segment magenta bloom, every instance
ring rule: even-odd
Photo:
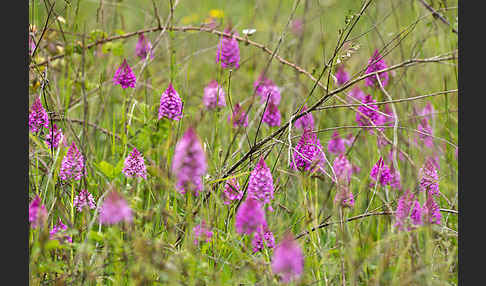
[[[115,73],[113,80],[114,85],[120,84],[123,89],[130,87],[135,88],[136,81],[136,77],[135,75],[129,66],[125,58],[123,62],[120,66]]]
[[[291,23],[291,29],[292,33],[293,33],[298,36],[302,34],[303,30],[303,21],[299,19],[293,19]]]
[[[69,148],[67,152],[62,161],[60,171],[60,175],[61,180],[65,181],[73,179],[75,180],[79,180],[85,175],[85,171],[84,158],[77,148],[74,141]]]
[[[31,57],[36,47],[34,36],[30,33],[29,34],[29,53]]]
[[[383,158],[380,157],[380,158],[377,162],[373,167],[371,171],[370,176],[376,183],[377,180],[383,186],[389,185],[392,180],[392,175],[390,170],[388,166],[384,164]],[[378,175],[379,176],[379,180],[377,179]]]
[[[238,43],[234,36],[238,36],[237,31],[230,37],[222,36],[218,45],[217,50],[216,63],[221,62],[221,68],[238,68],[240,59],[240,52],[239,48]],[[231,32],[229,28],[224,30],[225,33],[229,33]]]
[[[421,133],[418,133],[419,139],[423,142],[425,146],[429,148],[433,148],[434,146],[433,139],[434,138],[429,135],[425,135],[428,134],[432,134],[432,128],[429,124],[429,122],[427,118],[422,118],[419,123],[417,127],[417,130]]]
[[[179,95],[175,90],[170,82],[169,85],[162,95],[160,99],[160,104],[158,116],[159,121],[162,117],[166,117],[173,120],[180,120],[182,116],[183,106],[182,100]]]
[[[262,156],[259,161],[250,175],[249,180],[247,191],[249,196],[257,199],[263,201],[264,204],[270,203],[270,200],[274,198],[274,191],[273,178],[270,170],[265,163],[265,162]]]
[[[333,164],[334,174],[335,172],[338,182],[342,182],[349,183],[350,179],[351,176],[353,172],[353,168],[351,164],[344,154],[340,154],[339,156],[334,159]]]
[[[384,109],[383,114],[384,112],[387,116],[381,114],[382,118],[383,116],[382,122],[387,125],[389,126],[393,126],[395,121],[395,118],[392,110],[388,103],[385,106],[384,104]]]
[[[48,125],[49,119],[46,111],[42,105],[40,98],[41,97],[37,97],[32,105],[31,104],[29,115],[29,130],[34,133],[38,132],[42,127],[48,128],[50,126]]]
[[[353,98],[361,102],[365,99],[366,95],[359,87],[355,86],[351,91],[349,91],[347,95],[349,104],[350,103],[355,103],[355,101],[350,98]]]
[[[253,247],[253,252],[255,253],[259,251],[262,251],[264,247],[264,244],[266,244],[268,248],[274,248],[275,246],[275,241],[274,236],[272,232],[268,230],[263,231],[263,227],[260,227],[260,230],[253,233],[253,238],[251,242]]]
[[[311,131],[310,129],[306,129],[297,144],[293,153],[293,159],[291,162],[292,167],[297,170],[308,171],[313,172],[317,166],[322,168],[325,161],[323,153],[323,149],[318,139],[316,134]]]
[[[195,226],[193,229],[194,244],[197,245],[200,241],[204,241],[207,243],[211,241],[211,236],[212,238],[213,233],[206,225],[205,221],[203,220],[201,224]]]
[[[294,124],[295,128],[306,129],[314,129],[314,120],[311,112],[310,112],[296,120]],[[307,110],[307,106],[305,105],[304,105],[301,112],[302,113]]]
[[[379,53],[376,49],[373,55],[369,60],[368,62],[368,66],[365,74],[369,74],[387,68],[387,64],[386,63]],[[388,72],[383,72],[376,75],[365,78],[365,85],[368,86],[379,86],[379,84],[377,79],[378,75],[383,86],[384,87],[387,85],[389,78]]]
[[[271,263],[272,270],[275,274],[279,274],[282,278],[282,282],[286,283],[299,278],[303,271],[304,259],[302,251],[299,245],[296,240],[295,241],[291,235],[286,235],[280,243],[276,247],[272,259],[272,265]]]
[[[411,209],[414,204],[414,197],[413,193],[408,190],[399,198],[399,199],[396,211],[395,212],[395,217],[396,221],[394,225],[398,230],[404,230],[408,218],[410,214]]]
[[[29,222],[31,223],[31,227],[33,228],[37,228],[37,226],[42,225],[47,219],[47,212],[45,206],[41,204],[41,200],[39,196],[37,194],[36,196],[29,206]]]
[[[264,105],[266,101],[267,103],[267,97],[269,105],[271,103],[278,106],[281,100],[281,95],[280,90],[277,86],[272,83],[273,84],[267,84],[262,86],[260,85],[257,90],[261,91],[256,93],[261,97],[260,102]]]
[[[393,165],[391,165],[390,170],[390,177],[391,175],[390,183],[389,183],[392,188],[399,190],[402,188],[401,183],[401,176],[399,170],[395,170],[393,167]]]
[[[189,127],[176,145],[172,162],[172,171],[177,179],[176,189],[183,195],[188,190],[192,190],[197,197],[199,192],[203,190],[202,177],[207,171],[206,157],[201,143],[192,127]]]
[[[335,75],[337,80],[337,84],[339,85],[343,85],[345,83],[349,80],[349,74],[345,71],[343,66],[341,64],[337,70]]]
[[[53,148],[57,148],[59,145],[59,143],[63,137],[62,130],[59,128],[57,128],[56,124],[53,124],[53,129],[49,128],[49,130],[46,135],[46,140],[45,140],[50,149],[51,147],[51,142]]]
[[[131,223],[133,219],[132,212],[131,208],[121,194],[115,191],[110,191],[106,196],[100,209],[99,220],[101,224],[111,225],[123,221]]]
[[[81,190],[77,196],[74,199],[73,203],[76,208],[79,212],[82,212],[83,208],[85,207],[89,209],[95,209],[96,207],[92,194],[86,190]]]
[[[228,205],[234,200],[239,200],[243,197],[243,193],[240,189],[240,186],[237,179],[233,178],[226,181],[225,187],[223,191],[224,200],[224,204]]]
[[[239,103],[238,103],[234,105],[233,114],[231,117],[229,114],[228,119],[228,121],[230,121],[235,129],[236,128],[239,126],[246,127],[248,126],[248,118],[247,114],[243,110]]]
[[[340,154],[345,152],[346,150],[346,148],[344,140],[340,137],[338,132],[336,131],[333,132],[332,138],[328,143],[328,151],[333,154]]]
[[[50,239],[57,239],[61,242],[66,241],[70,243],[72,243],[72,238],[71,236],[62,234],[63,232],[67,230],[67,226],[64,224],[63,224],[61,219],[59,217],[58,223],[55,225],[53,227],[50,232]]]
[[[404,162],[405,158],[402,152],[399,152],[397,151],[398,154],[397,159]],[[389,161],[393,161],[393,149],[390,149],[390,150],[388,154],[388,159]]]
[[[139,34],[138,42],[137,43],[135,49],[135,54],[139,57],[143,59],[145,59],[146,58],[148,53],[150,52],[150,57],[152,60],[154,56],[152,50],[151,52],[152,46],[150,40],[147,39],[143,34]]]
[[[135,148],[125,160],[124,163],[124,167],[122,171],[125,175],[126,176],[130,178],[135,177],[140,177],[146,179],[147,177],[147,173],[146,168],[142,154]]]
[[[435,114],[435,111],[433,107],[429,101],[424,108],[422,110],[418,111],[418,115],[426,118],[429,120],[433,120],[435,117],[434,112]]]
[[[439,181],[437,170],[435,165],[433,159],[429,158],[427,158],[422,168],[420,169],[419,173],[421,176],[419,187],[420,191],[427,191],[428,194],[433,195],[438,195],[439,193],[439,186],[438,179]]]
[[[335,197],[334,202],[336,204],[344,208],[351,208],[353,207],[355,202],[354,199],[353,193],[349,190],[349,186],[344,184],[338,184],[338,190]]]
[[[372,126],[374,125],[379,126],[383,123],[382,121],[383,117],[378,112],[378,107],[374,104],[372,104],[377,102],[370,96],[372,95],[368,95],[363,99],[362,103],[367,105],[363,105],[358,107],[358,111],[360,111],[356,113],[356,120],[359,126]],[[383,127],[378,129],[383,130]]]
[[[276,126],[280,126],[281,122],[281,115],[279,109],[278,111],[278,106],[270,102],[269,102],[265,111],[263,115],[263,117],[262,121],[266,123],[268,126],[272,127]]]
[[[429,194],[428,193],[427,198],[427,199],[422,209],[423,215],[423,222],[425,223],[436,224],[440,224],[441,222],[441,216],[440,209],[438,205],[435,201],[433,196]]]
[[[235,217],[235,225],[236,231],[240,234],[246,234],[250,235],[261,227],[266,227],[267,225],[265,217],[265,214],[260,201],[249,195],[246,200],[239,207]]]
[[[257,95],[261,97],[265,96],[264,95],[263,91],[267,86],[271,86],[275,85],[272,80],[263,76],[263,72],[262,74],[260,74],[256,81],[253,84],[253,86]],[[266,96],[265,99],[266,101]]]
[[[225,95],[225,93],[222,87],[218,85],[217,81],[216,80],[212,80],[204,89],[204,91],[203,102],[207,109],[213,109],[217,107],[222,107],[226,106]]]
[[[414,225],[422,225],[422,209],[420,204],[417,199],[414,202],[413,208],[410,215],[411,220]]]

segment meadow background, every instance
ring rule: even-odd
[[[249,176],[262,155],[272,172],[276,192],[271,204],[274,211],[266,210],[266,220],[277,244],[288,231],[296,237],[304,256],[303,272],[293,285],[457,285],[458,141],[457,66],[458,42],[457,1],[352,0],[190,1],[93,1],[29,0],[29,22],[38,46],[29,64],[29,106],[39,97],[50,118],[63,132],[66,143],[51,149],[45,141],[47,130],[29,133],[29,202],[39,195],[48,215],[45,225],[31,229],[29,235],[29,280],[31,285],[277,285],[283,282],[270,268],[274,250],[266,246],[259,252],[252,252],[251,237],[235,232],[235,213],[245,198],[225,205],[221,195],[228,177],[236,177],[245,194]],[[360,170],[351,177],[350,188],[355,200],[353,208],[342,208],[333,202],[338,190],[330,177],[291,169],[289,156],[302,134],[302,130],[288,126],[275,135],[305,103],[309,106],[322,102],[312,113],[318,138],[330,163],[337,157],[326,150],[335,130],[344,138],[350,134],[354,142],[346,147],[347,159]],[[402,189],[374,185],[369,173],[380,157],[387,158],[393,144],[380,144],[378,135],[356,123],[356,106],[351,106],[348,94],[356,85],[378,102],[394,100],[398,126],[382,132],[407,155],[398,160]],[[397,202],[406,189],[414,191],[422,203],[426,195],[419,191],[422,167],[428,158],[437,159],[440,193],[436,200],[441,209],[441,224],[426,224],[409,231],[401,231],[394,227]],[[203,178],[204,190],[197,196],[177,192],[171,169],[175,146],[189,126],[193,126],[203,146],[207,161],[207,171]],[[82,189],[90,191],[98,208],[108,191],[115,190],[123,195],[133,212],[133,222],[102,226],[98,220],[98,209],[76,211],[72,198]],[[281,91],[281,125],[274,128],[260,122],[265,106],[254,94],[254,83],[264,70]],[[384,89],[365,86],[363,79],[343,87],[334,80],[336,68],[342,66],[350,76],[348,83],[363,76],[374,50],[379,50],[388,66],[398,66],[389,72],[390,80]],[[239,42],[240,68],[224,69],[215,62],[217,46],[221,36],[207,27],[212,20],[216,31],[222,32],[230,24],[243,40]],[[85,158],[86,174],[81,180],[64,183],[59,177],[62,160],[74,141]],[[171,81],[184,103],[182,120],[158,119],[159,100]],[[134,146],[144,155],[148,178],[127,178],[122,171],[124,161]],[[226,92],[226,107],[209,111],[203,104],[204,87],[215,78]],[[137,77],[136,87],[125,89],[113,84],[112,76],[125,58]],[[420,112],[429,103],[433,107],[432,126],[432,146],[425,146],[419,137]],[[154,45],[154,58],[146,60],[136,56],[137,30],[152,30],[144,34]],[[236,102],[248,110],[248,128],[234,128],[227,120]],[[193,228],[204,220],[213,233],[209,242],[194,243]],[[67,227],[65,231],[73,240],[50,239],[49,232],[60,218]],[[295,29],[295,21],[302,21],[302,32]],[[245,37],[244,29],[255,31]]]

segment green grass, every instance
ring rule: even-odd
[[[78,285],[278,285],[280,280],[271,270],[272,248],[253,255],[250,237],[236,234],[233,217],[238,204],[225,205],[221,197],[224,173],[249,150],[254,141],[263,106],[256,101],[249,113],[250,126],[237,135],[225,167],[224,158],[236,131],[227,121],[231,105],[241,101],[245,110],[249,106],[254,82],[271,57],[256,46],[240,43],[241,67],[232,71],[228,97],[229,71],[215,64],[217,35],[205,32],[166,31],[160,38],[154,58],[141,74],[142,61],[134,55],[137,36],[109,42],[84,51],[81,43],[93,43],[103,32],[108,37],[157,26],[151,1],[84,1],[55,1],[54,14],[49,17],[47,30],[30,65],[64,53],[64,58],[51,61],[47,69],[48,84],[43,93],[40,85],[45,67],[29,68],[29,103],[40,94],[57,118],[75,119],[55,122],[63,131],[68,143],[75,142],[86,158],[87,176],[71,185],[60,185],[59,168],[68,147],[51,150],[44,143],[45,135],[29,134],[29,198],[39,195],[49,212],[48,225],[45,229],[31,229],[29,237],[30,261],[29,276],[31,285],[54,285],[55,281]],[[320,228],[298,239],[305,257],[304,274],[294,285],[342,285],[343,267],[346,285],[457,285],[457,214],[443,212],[441,225],[424,226],[409,232],[399,232],[394,228],[395,218],[390,215],[371,216]],[[179,1],[174,10],[173,26],[200,26],[215,8],[223,11],[222,24],[215,29],[222,32],[230,21],[241,37],[243,29],[254,28],[257,32],[248,38],[274,51],[283,32],[285,33],[277,54],[317,77],[336,49],[340,29],[349,31],[346,19],[359,13],[364,1],[299,1],[294,18],[307,19],[303,40],[285,27],[295,1],[212,1]],[[361,75],[375,49],[386,50],[385,60],[389,66],[411,59],[425,59],[457,50],[457,37],[448,26],[432,16],[419,1],[372,1],[350,33],[351,44],[360,47],[342,60],[353,79]],[[396,103],[399,122],[398,145],[413,161],[399,160],[403,189],[415,190],[420,179],[419,172],[427,156],[439,155],[439,183],[442,195],[437,201],[441,208],[457,210],[457,160],[455,153],[458,140],[457,92]],[[272,169],[276,190],[272,212],[266,210],[266,218],[277,244],[288,230],[296,236],[322,223],[339,221],[339,208],[333,203],[336,190],[328,176],[320,178],[288,168],[288,134],[286,130],[278,141],[272,140],[264,145],[267,165]],[[369,172],[380,156],[387,157],[391,145],[378,149],[376,136],[363,129],[348,155],[349,161],[362,169],[352,177],[350,188],[355,197],[355,207],[344,211],[344,219],[372,211],[387,211],[386,200],[394,211],[401,192],[391,189],[378,188],[374,197]],[[386,90],[394,100],[457,89],[457,60],[418,64],[393,70]],[[170,172],[175,145],[189,125],[194,125],[205,151],[209,167],[202,196],[182,195],[175,190],[175,176]],[[273,58],[267,74],[282,90],[280,108],[283,125],[304,101],[310,106],[327,94],[308,77]],[[72,209],[71,191],[90,190],[97,202],[106,191],[115,189],[124,195],[134,212],[134,222],[129,225],[99,226],[94,210],[80,213]],[[157,118],[160,96],[171,80],[184,102],[184,117],[180,122]],[[354,109],[332,108],[312,112],[319,130],[343,126],[357,126]],[[434,150],[413,144],[418,135],[416,114],[428,101],[434,106]],[[121,171],[124,159],[131,150],[134,145],[144,155],[149,175],[147,180],[126,178]],[[213,79],[217,79],[226,91],[226,107],[216,112],[207,112],[202,104],[203,89]],[[123,89],[112,84],[113,74],[125,57],[138,78],[136,89]],[[29,1],[29,22],[37,27],[36,41],[40,38],[49,11],[43,1]],[[74,242],[70,244],[48,239],[48,232],[59,218],[66,224]],[[214,232],[210,243],[193,245],[192,228],[204,219]],[[233,172],[243,188],[261,153],[260,149]],[[456,26],[457,1],[430,1],[432,6]],[[388,101],[381,89],[365,87],[363,81],[355,84],[378,101]],[[318,132],[318,137],[330,161],[336,157],[326,151],[334,130]],[[155,1],[163,27],[169,15],[169,1]],[[265,138],[278,129],[262,123],[256,141]],[[344,104],[335,97],[344,98],[353,86],[327,100],[323,106]],[[339,129],[341,136],[358,134],[359,128]],[[302,132],[292,128],[292,146],[297,143]],[[144,34],[153,42],[161,35],[158,31]],[[392,140],[394,131],[388,127],[384,132]],[[327,84],[329,68],[320,81]],[[329,91],[339,87],[330,79]],[[206,202],[202,199],[208,191],[212,194]],[[123,122],[129,122],[125,135]],[[419,194],[422,204],[426,194]],[[65,22],[54,20],[61,15]],[[347,55],[343,48],[338,55]]]

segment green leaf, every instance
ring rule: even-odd
[[[108,36],[106,32],[105,32],[100,29],[96,29],[90,32],[90,37],[91,41],[95,41],[94,42],[107,37]]]
[[[113,175],[114,177],[118,176],[121,172],[123,168],[124,164],[124,159],[122,158],[117,164],[115,168],[114,167],[114,171]]]
[[[116,56],[123,56],[124,52],[124,48],[123,43],[119,42],[113,44],[112,53]]]
[[[61,244],[60,243],[57,239],[51,239],[53,240],[49,240],[45,245],[45,249],[48,251],[53,249],[57,249],[62,248]]]
[[[88,234],[88,238],[91,240],[93,240],[99,242],[103,242],[103,237],[104,239],[103,233],[91,230]]]
[[[121,35],[125,34],[125,31],[121,29],[116,29],[115,32],[116,34]]]
[[[111,42],[109,42],[102,45],[102,52],[105,54],[109,53],[112,49],[113,47],[113,43]]]
[[[104,175],[106,175],[108,178],[113,179],[114,177],[114,166],[109,163],[105,161],[101,161],[100,163],[96,164],[96,165]]]

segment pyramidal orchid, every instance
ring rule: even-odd
[[[412,224],[417,225],[422,225],[422,209],[420,204],[418,200],[415,200],[413,206],[413,208],[411,212],[410,217],[412,221]]]
[[[29,221],[31,225],[32,228],[36,228],[41,225],[42,225],[46,222],[47,218],[47,211],[45,207],[41,202],[40,196],[36,195],[36,197],[31,202],[29,205]]]
[[[293,280],[297,280],[301,275],[303,271],[304,262],[304,258],[300,247],[296,240],[295,241],[291,235],[286,235],[277,245],[274,250],[271,265],[273,273],[280,275],[282,279],[282,282],[286,283]]]
[[[135,177],[140,177],[146,179],[147,177],[147,172],[143,157],[141,153],[135,148],[134,148],[124,162],[124,166],[122,171],[125,175],[125,176],[130,178]]]
[[[276,105],[272,102],[267,103],[267,107],[264,112],[262,121],[271,127],[278,126],[280,126],[281,122],[281,115],[277,105]]]
[[[317,168],[315,167],[322,168],[325,161],[323,153],[323,149],[318,139],[316,134],[309,129],[305,129],[304,132],[298,142],[293,153],[293,160],[291,160],[291,164],[294,169],[304,171],[310,171],[312,172]]]
[[[356,121],[359,126],[374,126],[372,125],[378,126],[382,124],[382,120],[383,118],[379,112],[377,105],[375,105],[376,101],[370,95],[366,95],[362,101],[363,104],[367,104],[358,107],[358,111],[360,111],[356,113]],[[377,129],[383,130],[383,128],[379,128]]]
[[[337,182],[344,182],[344,184],[348,184],[350,182],[350,178],[353,172],[353,168],[351,164],[344,154],[341,154],[335,158],[333,162],[333,169],[337,179]]]
[[[427,158],[423,166],[419,171],[419,173],[421,177],[419,185],[419,189],[422,191],[426,192],[431,195],[438,195],[439,193],[439,185],[438,181],[439,179],[436,167],[432,159],[431,158]]]
[[[264,250],[263,249],[265,244],[268,248],[274,248],[275,246],[275,241],[273,233],[267,229],[265,229],[261,226],[258,231],[253,232],[253,237],[251,243],[253,247],[253,253]]]
[[[50,239],[57,239],[61,242],[68,241],[66,242],[72,243],[72,237],[68,235],[62,234],[67,230],[67,226],[64,224],[63,223],[61,219],[59,217],[58,223],[55,225],[54,225],[49,234],[50,234]]]
[[[298,36],[300,36],[302,34],[303,30],[303,21],[299,19],[293,19],[291,23],[291,32]]]
[[[328,146],[328,151],[333,154],[339,154],[344,153],[346,149],[345,142],[339,135],[340,134],[336,131],[335,130],[330,141],[329,139]]]
[[[132,211],[126,200],[124,199],[122,195],[115,191],[110,191],[106,196],[100,209],[99,222],[106,225],[112,225],[123,221],[126,222],[131,223],[133,219]]]
[[[228,121],[232,124],[234,128],[238,128],[239,126],[243,127],[247,127],[248,125],[248,117],[245,111],[244,111],[239,103],[236,103],[233,108],[233,114],[228,116]]]
[[[281,95],[280,88],[272,83],[273,84],[269,84],[261,86],[260,87],[260,92],[257,92],[257,95],[261,96],[260,101],[263,105],[266,102],[268,97],[268,102],[278,106],[281,100]]]
[[[217,107],[222,107],[226,106],[225,95],[225,91],[224,93],[223,87],[219,86],[216,80],[212,80],[204,89],[203,104],[209,109],[213,109]]]
[[[69,148],[67,152],[62,161],[60,171],[60,175],[61,180],[66,181],[73,179],[74,180],[80,180],[85,174],[85,170],[84,157],[79,151],[74,142],[73,142]]]
[[[224,204],[229,205],[232,201],[236,200],[240,200],[243,196],[243,192],[240,190],[240,186],[237,179],[236,178],[232,178],[232,179],[227,180],[225,186],[224,191],[223,189]]]
[[[250,175],[247,190],[248,196],[253,197],[261,201],[265,204],[268,204],[274,197],[274,189],[273,178],[270,170],[265,163],[264,159],[262,156],[259,161]]]
[[[55,124],[53,124],[53,128],[49,128],[49,130],[46,135],[46,139],[45,140],[49,148],[57,148],[63,137],[63,134],[61,129],[56,127],[58,126]],[[52,143],[52,147],[51,145]]]
[[[42,105],[40,98],[41,97],[36,97],[36,98],[30,108],[29,117],[29,130],[34,133],[37,133],[42,127],[47,128],[49,127],[48,122],[49,124],[49,119],[46,111]]]
[[[235,226],[237,233],[250,235],[254,232],[258,230],[260,226],[266,227],[267,225],[263,208],[261,202],[252,196],[248,196],[244,202],[240,206],[237,211],[235,218]]]
[[[432,127],[431,127],[427,118],[423,118],[419,120],[419,123],[417,127],[418,135],[419,139],[423,142],[425,146],[429,148],[433,148],[434,146],[433,137],[427,134],[432,134]]]
[[[399,170],[395,170],[395,169],[391,163],[389,170],[390,168],[390,177],[391,175],[390,183],[389,183],[392,188],[399,190],[402,188],[401,181],[401,176]]]
[[[174,120],[180,120],[182,116],[183,107],[183,103],[179,95],[173,87],[172,83],[169,83],[169,85],[162,95],[160,99],[160,103],[158,115],[159,120],[164,117]]]
[[[372,168],[371,173],[370,171],[370,176],[374,182],[379,181],[379,183],[383,186],[389,185],[392,180],[392,175],[389,168],[384,162],[383,158],[381,156],[380,158],[377,162]]]
[[[124,59],[122,63],[119,67],[115,73],[113,80],[114,85],[120,85],[124,89],[129,87],[134,88],[135,88],[136,81],[136,77],[132,70],[125,59]]]
[[[197,136],[193,128],[189,127],[176,145],[172,162],[172,171],[177,179],[176,188],[182,195],[188,190],[193,191],[196,196],[200,193],[198,192],[203,190],[202,177],[207,172],[207,167],[206,156],[200,141]]]
[[[360,102],[362,102],[366,96],[366,94],[357,86],[355,86],[352,90],[348,92],[347,97],[349,103],[357,103],[354,101],[356,100]],[[355,100],[353,100],[354,98]]]
[[[148,39],[141,33],[139,36],[135,49],[135,54],[142,59],[145,59],[150,52],[150,59],[153,59],[154,56],[152,50],[151,52],[152,46],[150,40]]]
[[[256,81],[254,81],[253,86],[257,95],[261,97],[265,96],[264,95],[263,91],[267,86],[271,86],[275,85],[273,81],[270,79],[266,77],[265,78],[263,74],[264,73],[260,74]],[[264,99],[266,100],[266,96]]]
[[[351,208],[353,207],[355,202],[354,199],[353,193],[349,190],[349,185],[344,183],[338,183],[337,188],[337,192],[335,196],[334,203],[339,206],[343,208]]]
[[[345,71],[343,65],[339,66],[335,74],[336,80],[338,85],[342,85],[348,81],[349,79],[349,74]]]
[[[375,50],[373,56],[369,59],[367,68],[365,74],[369,74],[387,68],[387,64],[386,63],[378,51],[379,50]],[[379,84],[377,78],[379,76],[381,82],[384,88],[386,86],[389,80],[389,77],[388,72],[382,72],[377,75],[370,76],[365,79],[365,85],[368,86],[379,86]]]
[[[194,244],[197,245],[202,241],[209,243],[211,240],[212,235],[213,237],[213,232],[208,228],[204,220],[200,223],[201,224],[196,225],[193,229]]]
[[[296,120],[294,124],[295,128],[306,129],[314,129],[314,120],[311,112],[309,112]],[[302,109],[301,113],[305,112],[307,110],[307,106],[305,104]]]
[[[222,36],[217,47],[216,63],[220,63],[222,68],[233,68],[237,69],[239,66],[240,56],[240,52],[239,48],[238,43],[234,36],[238,36],[237,31],[230,37]],[[231,33],[231,29],[227,28],[223,32],[227,34]]]
[[[74,197],[73,204],[77,211],[82,212],[83,208],[91,209],[95,209],[96,207],[92,194],[86,190],[81,190],[78,194],[78,195]]]
[[[441,221],[441,216],[440,209],[438,205],[435,201],[433,195],[427,194],[427,199],[422,209],[423,217],[423,222],[426,223],[432,224],[436,224],[440,225]]]
[[[410,214],[411,209],[414,203],[414,197],[413,193],[408,190],[401,196],[400,195],[395,213],[395,219],[396,221],[394,225],[398,230],[404,230],[407,223],[407,220]]]

